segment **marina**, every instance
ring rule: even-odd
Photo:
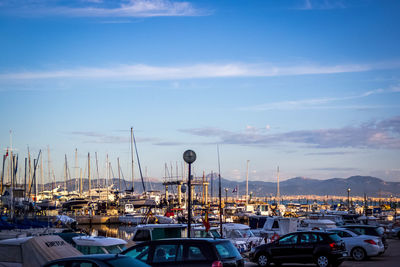
[[[166,174],[162,183],[164,190],[156,190],[146,191],[145,180],[141,175],[142,193],[135,193],[133,179],[130,187],[125,179],[116,178],[111,174],[112,167],[107,156],[107,178],[102,180],[92,178],[90,168],[90,153],[87,160],[87,177],[78,179],[69,178],[66,157],[65,158],[65,179],[63,183],[38,184],[36,170],[42,152],[32,166],[26,164],[24,169],[33,169],[31,175],[25,171],[23,185],[18,178],[18,157],[11,155],[7,162],[8,155],[3,156],[2,184],[0,237],[4,245],[21,244],[30,251],[31,239],[49,236],[57,239],[50,244],[66,244],[77,255],[124,253],[127,248],[136,247],[145,242],[167,239],[197,238],[228,239],[247,262],[256,260],[250,252],[264,244],[274,244],[284,237],[297,232],[316,231],[340,231],[341,227],[356,225],[381,228],[382,240],[374,237],[371,242],[375,244],[385,242],[385,250],[388,244],[383,237],[400,238],[400,234],[393,234],[400,226],[399,199],[395,197],[385,198],[374,198],[350,196],[350,188],[347,189],[347,196],[287,196],[280,190],[279,167],[277,172],[276,195],[253,196],[246,185],[246,195],[239,195],[237,185],[228,198],[228,189],[224,188],[225,196],[222,195],[221,175],[218,175],[218,196],[213,195],[214,174],[191,177],[191,164],[197,159],[194,151],[185,152],[183,157],[187,164],[181,174],[172,175],[172,168],[169,175],[165,166]],[[65,257],[55,253],[45,259],[39,259],[40,263]],[[21,263],[21,258],[2,259],[7,262]],[[132,154],[132,165],[136,161],[140,169],[138,155]],[[358,256],[350,249],[349,254],[359,262]],[[132,128],[131,130],[132,149],[135,144]],[[360,240],[356,231],[353,238]]]
[[[211,0],[0,0],[0,266],[15,267],[174,267],[315,266],[319,267],[380,266],[400,266],[400,49],[400,0],[291,0],[287,1]]]

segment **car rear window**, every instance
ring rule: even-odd
[[[239,252],[236,247],[234,247],[232,243],[229,241],[225,241],[227,242],[221,242],[216,244],[215,246],[220,257],[222,259],[234,258],[241,257],[240,253]]]
[[[337,234],[333,233],[328,235],[330,239],[336,242],[341,240],[341,239]]]

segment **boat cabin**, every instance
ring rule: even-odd
[[[187,236],[187,224],[145,224],[143,225],[137,225],[134,229],[132,236],[128,243],[128,246],[131,246],[140,242],[152,240],[155,240],[169,238],[181,238]]]
[[[69,257],[79,256],[83,254],[77,250],[57,235],[46,235],[42,236],[6,239],[0,241],[0,266],[11,266],[15,267],[17,266],[32,267],[41,266],[49,261]]]
[[[287,234],[287,233],[296,232],[297,230],[298,219],[296,218],[280,217],[268,217],[264,224],[263,228],[260,231],[260,235],[264,237],[270,237],[276,234],[280,236]]]

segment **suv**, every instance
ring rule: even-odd
[[[316,263],[318,267],[339,266],[348,255],[345,248],[345,244],[337,234],[317,231],[306,231],[304,232],[297,232],[286,234],[279,239],[271,243],[261,245],[252,249],[249,255],[249,260],[256,263],[260,266],[267,266],[272,262],[276,264],[287,263]]]
[[[345,228],[353,231],[359,234],[367,235],[376,236],[381,238],[384,245],[385,251],[388,247],[388,243],[385,236],[384,229],[384,228],[379,226],[363,225],[345,225],[341,227],[344,228]]]
[[[171,239],[166,239],[149,241],[143,242],[122,252],[122,254],[129,256],[142,261],[152,266],[161,266],[165,267],[170,266],[211,266],[215,267],[230,266],[235,266],[240,267],[244,266],[244,260],[238,251],[229,240],[221,239],[217,239],[197,238],[193,239],[189,238],[175,238]]]

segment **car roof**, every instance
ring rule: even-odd
[[[352,224],[350,225],[344,225],[341,227],[345,228],[350,227],[354,227],[369,228],[376,228],[380,226],[366,225]]]
[[[299,233],[312,233],[327,234],[332,234],[325,231],[318,230],[314,230],[312,231],[299,231],[290,233],[288,234]]]
[[[162,239],[146,241],[140,243],[136,245],[132,246],[133,247],[144,245],[153,244],[164,243],[217,243],[229,241],[228,239],[218,238],[169,238],[165,239]],[[131,247],[127,249],[129,250]]]
[[[228,239],[214,238],[216,239],[212,238],[168,238],[166,239],[161,239],[149,241],[150,242],[166,242],[171,241],[188,242],[205,242],[212,243],[222,241],[224,241]]]
[[[339,227],[335,228],[330,228],[325,231],[338,231],[336,230],[345,231],[350,231],[350,232],[352,231],[348,229],[343,227]]]

